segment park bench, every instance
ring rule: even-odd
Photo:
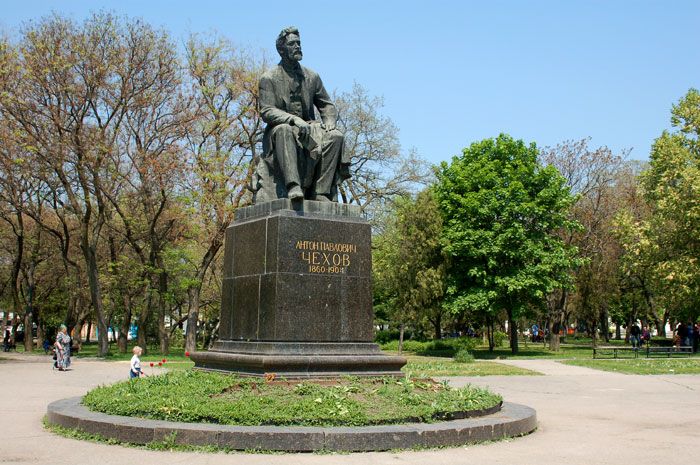
[[[631,347],[609,346],[603,346],[593,347],[593,358],[638,358],[640,353],[644,354],[646,358],[651,358],[657,356],[666,356],[669,358],[678,355],[682,355],[693,356],[693,346],[651,346],[647,345],[646,347],[636,348]]]
[[[616,359],[619,358],[637,358],[639,353],[640,349],[631,347],[619,346],[600,346],[596,347],[593,347],[593,358],[604,358],[611,357]],[[624,355],[630,355],[628,356],[622,356]]]
[[[646,352],[646,357],[648,358],[656,356],[666,356],[669,358],[676,355],[683,355],[692,356],[693,352],[693,346],[682,346],[678,347],[674,346],[668,346],[664,347],[656,346],[649,346],[645,348]]]

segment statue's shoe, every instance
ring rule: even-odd
[[[288,198],[291,200],[297,200],[302,199],[304,198],[304,194],[301,188],[297,185],[294,185],[288,192]]]

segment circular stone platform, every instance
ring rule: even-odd
[[[91,411],[81,404],[81,397],[75,397],[52,402],[47,409],[48,423],[127,443],[143,444],[168,440],[178,445],[211,446],[239,450],[256,450],[297,452],[324,451],[373,451],[419,447],[453,446],[525,435],[535,430],[537,426],[536,411],[530,407],[512,403],[504,403],[499,412],[484,416],[434,423],[418,423],[394,425],[355,427],[238,426],[173,422],[109,415]]]

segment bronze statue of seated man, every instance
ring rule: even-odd
[[[343,134],[336,128],[337,112],[318,74],[299,64],[302,55],[299,31],[291,26],[280,32],[275,45],[282,59],[279,64],[263,74],[259,83],[259,104],[261,117],[267,124],[263,138],[263,155],[257,167],[253,187],[256,196],[255,203],[285,196],[293,200],[337,201],[337,185],[341,180],[349,178],[349,160],[345,159]],[[322,120],[316,119],[316,108]]]

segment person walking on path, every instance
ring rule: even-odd
[[[630,327],[630,338],[629,338],[633,348],[637,349],[639,346],[640,340],[640,336],[641,332],[639,327],[636,322]]]
[[[135,346],[132,350],[133,354],[130,364],[130,371],[129,375],[130,379],[139,378],[146,375],[141,371],[140,356],[142,354],[142,350],[139,346]]]
[[[71,362],[70,358],[71,338],[67,333],[67,329],[66,325],[62,324],[57,335],[54,345],[56,353],[56,361],[55,366],[60,371],[65,371],[70,366]]]
[[[11,331],[7,328],[4,335],[3,344],[3,348],[4,352],[8,352],[11,350],[12,346],[12,340]]]

